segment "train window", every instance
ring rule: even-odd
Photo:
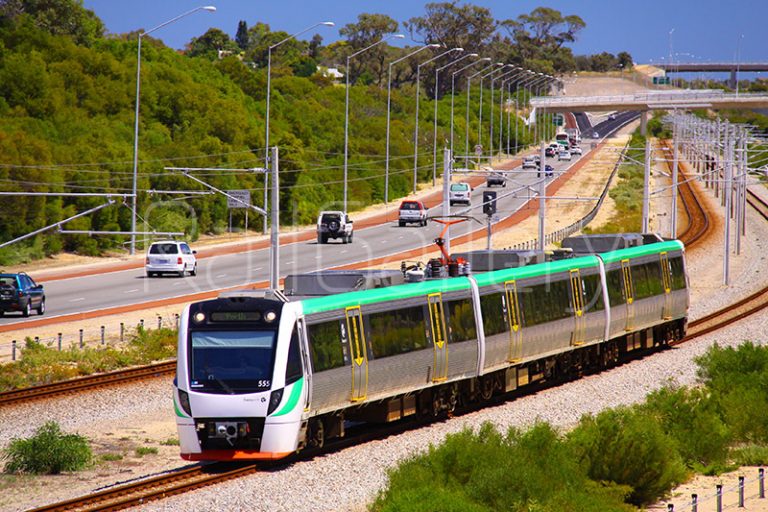
[[[679,257],[669,258],[669,261],[671,269],[671,281],[672,289],[675,290],[685,289],[686,286],[683,261],[682,257],[677,256]]]
[[[378,358],[390,356],[426,348],[427,346],[425,317],[424,316],[424,307],[420,306],[372,314],[368,315],[369,324],[370,328],[368,332],[372,347],[374,358]]]
[[[606,276],[609,300],[612,307],[622,304],[626,304],[626,299],[624,291],[623,276],[621,268],[617,268],[617,269],[606,272]]]
[[[605,306],[603,300],[600,276],[597,274],[582,276],[584,291],[584,302],[586,311],[599,311],[604,310]]]
[[[645,265],[634,264],[630,267],[633,284],[635,292],[635,300],[643,299],[651,296],[649,285],[649,280]]]
[[[472,303],[470,299],[463,299],[447,302],[449,338],[449,342],[458,342],[465,341],[477,338],[474,313]]]
[[[300,379],[303,375],[298,332],[295,326],[291,336],[288,352],[288,355],[285,379],[286,385],[290,384]]]
[[[480,302],[483,320],[484,331],[486,336],[492,336],[509,330],[508,324],[505,317],[506,313],[503,305],[501,292],[491,294],[480,296]]]
[[[648,278],[648,291],[651,296],[664,294],[664,287],[661,272],[660,261],[655,261],[644,264]]]
[[[344,366],[345,362],[344,349],[340,332],[340,323],[338,319],[333,321],[326,322],[308,326],[308,332],[312,359],[313,371],[318,372]]]
[[[521,294],[523,309],[524,322],[526,326],[530,326],[565,318],[573,314],[569,302],[569,282],[561,280],[525,288],[521,290]]]

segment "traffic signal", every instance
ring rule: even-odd
[[[494,215],[497,207],[496,202],[497,193],[494,191],[483,191],[483,213],[489,216]]]

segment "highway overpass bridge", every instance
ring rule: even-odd
[[[721,62],[719,63],[681,63],[659,64],[653,64],[654,67],[663,70],[667,73],[698,72],[725,72],[730,73],[730,87],[735,88],[737,76],[739,72],[759,72],[768,71],[768,62],[762,63],[753,63]]]
[[[569,96],[535,97],[529,101],[533,108],[549,113],[615,111],[640,111],[643,133],[648,111],[652,110],[735,109],[760,109],[768,108],[768,93],[725,93],[720,90],[681,90],[677,91],[653,91],[629,94],[600,96]]]

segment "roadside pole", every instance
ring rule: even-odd
[[[650,138],[646,136],[645,151],[644,176],[643,198],[642,213],[642,232],[647,234],[650,230],[649,225],[649,212],[650,208],[649,185],[651,170],[651,151]]]
[[[678,153],[678,123],[681,121],[677,118],[677,114],[675,111],[673,125],[673,158],[672,181],[672,198],[671,213],[670,238],[676,239],[677,235],[677,204],[678,182],[678,164],[679,160]]]
[[[278,146],[271,149],[270,173],[272,176],[271,183],[272,187],[271,208],[271,234],[270,238],[271,242],[270,247],[270,288],[277,291],[279,287],[279,211],[280,207],[279,202],[279,173]]]
[[[443,213],[443,217],[447,218],[450,214],[449,192],[451,180],[451,174],[452,164],[451,159],[452,157],[450,149],[446,148],[444,150],[444,162],[443,185],[443,205],[442,209]],[[444,247],[447,254],[451,255],[450,236],[450,224],[446,224]]]
[[[542,140],[540,148],[540,167],[539,165],[541,179],[539,183],[539,229],[538,233],[539,245],[539,250],[543,252],[545,245],[544,241],[545,233],[546,182],[545,145],[545,141]]]
[[[730,126],[727,126],[725,139],[726,143],[724,150],[725,168],[725,182],[723,191],[725,198],[724,233],[723,281],[724,285],[729,285],[729,264],[730,242],[730,222],[731,216],[730,212],[731,208],[732,179],[733,149]]]

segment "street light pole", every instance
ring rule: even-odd
[[[500,102],[500,108],[499,133],[499,142],[498,149],[500,153],[503,149],[502,142],[503,144],[503,109],[504,87],[505,83],[513,78],[522,71],[524,71],[524,68],[514,67],[513,65],[513,69],[509,72],[501,75],[497,78],[501,79],[500,88],[499,86],[500,96],[499,100]],[[511,74],[511,76],[506,76]]]
[[[486,67],[471,75],[467,79],[467,97],[466,114],[465,137],[465,153],[467,156],[465,160],[465,167],[468,167],[469,143],[469,119],[471,95],[471,80],[475,77],[484,73],[490,69],[499,66],[503,66],[503,63],[495,63]],[[481,89],[481,96],[482,94],[482,87]]]
[[[385,185],[384,200],[385,204],[388,203],[389,179],[389,165],[390,143],[390,117],[391,95],[391,82],[392,66],[428,48],[437,48],[441,46],[438,44],[429,44],[423,46],[416,50],[390,63],[388,67],[387,103],[387,116],[386,139],[385,175]]]
[[[270,147],[270,109],[271,87],[271,58],[272,50],[278,47],[284,43],[305,33],[321,25],[331,27],[335,26],[335,22],[326,21],[319,22],[307,28],[289,36],[268,48],[268,63],[267,86],[265,125],[265,158],[266,166],[269,167]],[[267,205],[268,174],[264,174],[263,204],[266,211]],[[266,234],[268,220],[266,214],[263,219],[263,233]]]
[[[466,54],[443,66],[435,69],[434,97],[434,124],[433,135],[433,178],[432,183],[434,187],[436,184],[436,165],[437,151],[436,147],[437,143],[437,124],[438,106],[439,84],[439,72],[469,57],[476,57],[479,55],[475,53],[469,53],[471,54]]]
[[[454,138],[454,96],[455,78],[456,74],[460,73],[465,70],[481,62],[486,62],[492,60],[488,57],[478,60],[465,66],[458,70],[452,73],[451,78],[451,111],[450,134],[451,132],[450,140],[450,144],[451,154],[454,155],[454,144],[453,146]],[[469,97],[467,97],[467,114],[469,111],[468,107],[469,103]]]
[[[421,67],[452,52],[462,52],[465,50],[459,46],[446,51],[418,65],[417,64],[416,87],[415,125],[414,132],[414,153],[413,176],[413,193],[416,194],[417,184],[418,154],[418,139],[419,117],[420,84],[420,71]]]
[[[141,65],[141,49],[142,37],[147,35],[176,21],[198,11],[203,10],[210,12],[215,12],[217,7],[211,6],[201,6],[183,13],[147,31],[141,32],[138,35],[136,86],[135,113],[134,136],[133,173],[132,196],[132,210],[131,229],[130,254],[134,256],[136,241],[137,195],[138,153],[139,112],[140,106],[140,87]]]
[[[401,39],[405,37],[403,34],[391,34],[378,41],[346,57],[346,78],[345,111],[345,120],[344,157],[343,198],[343,211],[346,216],[347,212],[347,202],[348,192],[347,188],[348,180],[348,137],[349,103],[349,91],[350,85],[349,81],[350,71],[350,59],[390,39],[395,38]]]
[[[489,117],[490,119],[489,144],[489,151],[490,161],[492,165],[493,159],[493,152],[494,130],[494,114],[493,110],[494,106],[494,85],[496,80],[501,77],[506,75],[510,72],[508,71],[492,78],[491,81],[491,90],[490,113]],[[503,67],[506,68],[514,68],[515,66],[508,64]]]
[[[491,71],[486,74],[481,76],[480,85],[480,94],[478,122],[478,145],[482,147],[482,115],[483,111],[482,107],[483,105],[483,82],[485,78],[490,76],[503,69],[507,66],[506,65],[497,63],[500,67]]]

